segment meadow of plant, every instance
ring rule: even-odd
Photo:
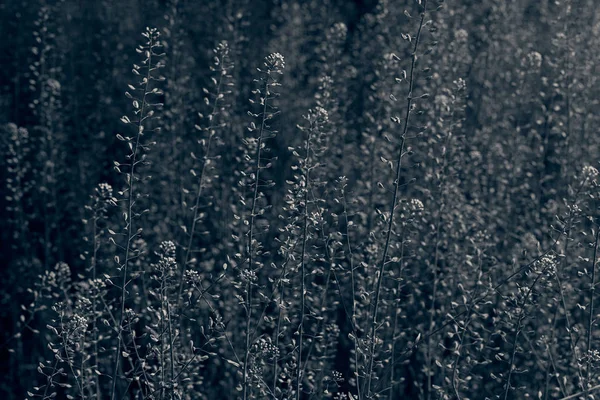
[[[600,398],[599,262],[600,258],[600,77],[600,12],[594,0],[0,0],[0,394],[3,399],[294,399],[370,400],[589,399]]]

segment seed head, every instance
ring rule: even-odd
[[[468,32],[464,29],[458,29],[455,33],[455,40],[460,43],[466,43],[469,37],[469,36]]]
[[[526,65],[533,70],[537,70],[541,67],[542,61],[542,56],[539,52],[533,51],[527,54]]]
[[[584,178],[595,179],[598,175],[599,174],[598,170],[594,167],[587,165],[583,167],[582,172]]]
[[[283,56],[279,53],[271,53],[270,55],[265,58],[265,62],[264,63],[268,70],[268,71],[281,73],[282,71],[285,67],[285,61]]]

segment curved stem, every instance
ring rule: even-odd
[[[254,225],[256,209],[259,192],[259,188],[260,172],[261,168],[260,163],[262,155],[263,135],[266,128],[268,100],[269,98],[269,82],[270,76],[268,73],[265,80],[262,119],[257,142],[255,172],[254,191],[252,201],[250,218],[248,232],[248,244],[247,248],[248,256],[248,271],[252,271],[253,259]],[[245,302],[246,314],[245,354],[244,358],[243,375],[243,399],[246,400],[248,397],[248,363],[250,352],[250,347],[251,331],[250,331],[252,311],[252,283],[248,275],[248,282],[246,286],[246,298]]]
[[[177,310],[181,309],[182,296],[185,276],[192,251],[193,242],[196,230],[198,219],[200,200],[202,196],[202,191],[204,187],[204,182],[207,168],[209,163],[212,140],[214,134],[209,132],[205,153],[203,157],[203,163],[199,178],[198,179],[198,184],[196,191],[193,217],[191,226],[180,278],[177,305]],[[211,125],[217,113],[220,97],[221,99],[221,89],[223,82],[225,60],[221,60],[221,67],[218,80],[215,99],[213,108],[209,118]]]
[[[409,124],[413,99],[414,77],[416,67],[417,51],[421,36],[427,9],[427,0],[423,2],[423,8],[412,54],[409,82],[409,88],[403,129],[400,141],[400,148],[398,153],[394,186],[394,190],[388,223],[385,243],[382,257],[378,273],[377,284],[376,288],[374,308],[371,320],[371,326],[369,360],[369,364],[367,374],[367,398],[371,398],[372,377],[375,358],[376,336],[377,321],[381,292],[382,283],[390,245],[395,211],[398,200],[401,174],[401,167]]]
[[[596,230],[592,266],[592,275],[590,287],[590,305],[587,338],[587,351],[586,376],[586,385],[585,389],[586,393],[586,398],[589,398],[589,391],[591,375],[591,368],[592,358],[591,360],[594,315],[595,288],[596,284],[596,268],[598,252],[598,247],[600,236],[600,227],[596,226]]]
[[[125,258],[121,267],[122,271],[121,290],[121,299],[119,324],[116,328],[118,331],[118,338],[115,356],[111,395],[111,400],[115,400],[117,383],[117,377],[120,365],[121,351],[123,343],[122,334],[125,311],[126,293],[126,289],[128,273],[128,265],[130,257],[132,241],[137,234],[133,234],[133,206],[135,202],[134,193],[135,169],[138,162],[137,158],[140,147],[140,142],[143,129],[144,114],[147,103],[146,99],[148,92],[151,79],[153,47],[153,36],[149,34],[147,69],[145,80],[144,92],[141,103],[137,128],[135,144],[132,148],[130,170],[127,176],[128,188],[127,210],[126,221],[126,232],[127,242],[125,248]]]

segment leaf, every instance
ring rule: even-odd
[[[224,360],[230,364],[234,365],[235,367],[240,368],[241,366],[238,362],[228,359],[226,359]]]

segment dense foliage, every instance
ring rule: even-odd
[[[600,235],[599,108],[600,15],[594,0],[222,0],[4,0],[0,2],[0,180],[3,194],[0,198],[0,302],[0,392],[4,399],[408,399],[592,399],[600,396],[600,333],[597,294]]]

